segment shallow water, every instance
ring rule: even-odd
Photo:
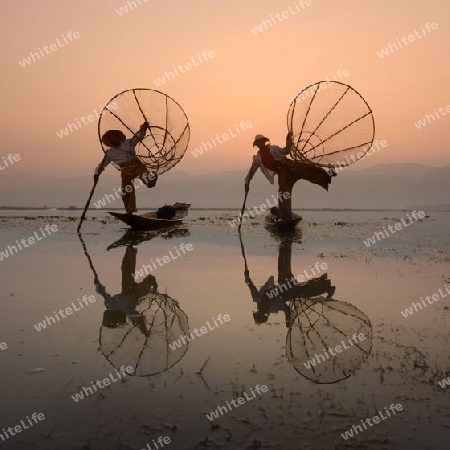
[[[287,449],[374,448],[445,449],[450,435],[450,386],[443,388],[438,383],[449,376],[449,301],[446,297],[404,318],[400,312],[421,298],[435,293],[450,281],[449,213],[435,213],[367,249],[362,240],[407,216],[405,211],[337,212],[304,211],[301,231],[289,238],[273,235],[264,228],[262,216],[243,223],[241,237],[228,221],[238,213],[223,211],[194,211],[183,227],[163,234],[126,232],[126,228],[103,212],[89,213],[80,237],[74,232],[80,212],[62,211],[39,212],[1,213],[0,252],[48,224],[57,224],[59,231],[1,261],[2,312],[0,341],[9,347],[0,351],[2,362],[2,397],[0,428],[14,427],[34,412],[43,413],[46,419],[0,443],[4,448],[129,449],[157,448],[152,441],[167,435],[172,442],[161,448],[272,448]],[[345,441],[340,434],[393,404],[402,404],[403,410]],[[285,282],[286,288],[279,299],[256,298],[272,276],[274,284]],[[304,364],[327,348],[335,348],[344,338],[348,347],[308,369]],[[74,303],[80,309],[37,332],[35,325]],[[76,402],[71,398],[95,381],[110,377],[117,380]],[[169,347],[180,335],[207,327],[174,351]],[[286,279],[293,275],[316,278],[301,286],[287,286]],[[222,405],[224,414],[210,422],[206,415]],[[362,332],[365,339],[350,347],[348,337]],[[131,366],[134,374],[119,377],[116,368]],[[142,277],[131,276],[146,264],[153,269]],[[95,302],[80,304],[84,296],[95,295]],[[245,401],[236,407],[230,402],[242,395]],[[267,392],[257,393],[256,386],[267,386]]]

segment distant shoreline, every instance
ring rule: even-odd
[[[293,208],[294,211],[353,211],[364,212],[401,211],[409,211],[421,209],[430,212],[450,212],[450,205],[429,205],[427,206],[420,206],[397,208]],[[26,211],[30,210],[45,211],[83,211],[84,208],[80,207],[60,207],[56,208],[42,207],[29,207],[7,206],[1,206],[0,211],[22,210]],[[191,207],[191,211],[239,211],[242,209],[238,207]],[[122,211],[124,208],[89,208],[88,211]],[[152,211],[158,209],[160,206],[155,207],[139,208],[139,211]]]

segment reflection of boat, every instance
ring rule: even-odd
[[[154,238],[159,237],[165,239],[170,239],[176,237],[180,237],[189,236],[190,234],[189,230],[182,224],[177,224],[170,227],[166,227],[155,230],[144,230],[128,229],[122,237],[108,246],[107,251],[122,246],[136,246],[143,242],[149,241]]]
[[[269,212],[265,217],[265,227],[271,230],[288,231],[292,231],[296,229],[299,225],[301,223],[302,217],[292,212],[292,220],[280,220],[276,214]]]
[[[136,215],[112,212],[108,212],[109,214],[122,221],[131,227],[137,229],[155,229],[167,227],[182,223],[183,220],[188,216],[190,208],[190,204],[182,203],[175,203],[174,205],[170,205],[175,209],[175,215],[171,218],[158,218],[158,211],[154,211],[141,215]]]

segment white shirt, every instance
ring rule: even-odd
[[[112,147],[106,151],[104,158],[96,168],[93,174],[97,175],[103,171],[109,164],[111,162],[115,162],[116,164],[120,164],[128,161],[132,161],[138,159],[135,152],[135,148],[138,142],[143,138],[145,134],[145,129],[143,133],[137,133],[135,137],[126,140],[118,147]]]
[[[247,183],[249,183],[258,169],[259,167],[262,172],[271,184],[274,184],[274,177],[276,173],[264,166],[261,159],[260,150],[253,158],[253,162],[245,181]],[[274,145],[270,145],[269,148],[272,155],[276,161],[280,161],[290,152],[289,147],[282,148],[278,146]]]

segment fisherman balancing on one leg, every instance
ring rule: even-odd
[[[148,171],[145,165],[139,159],[136,155],[135,150],[136,145],[144,138],[149,124],[145,121],[141,126],[139,130],[133,138],[127,139],[121,130],[110,130],[104,133],[102,137],[102,142],[109,147],[102,161],[96,168],[94,174],[94,180],[97,181],[100,175],[112,160],[120,167],[121,172],[122,186],[122,197],[126,211],[130,216],[133,212],[137,212],[136,203],[135,187],[132,181],[136,178],[140,179],[148,188],[154,187],[157,180],[157,175]]]
[[[277,214],[280,221],[288,221],[292,219],[291,191],[294,185],[297,181],[303,179],[320,186],[327,190],[333,176],[336,176],[336,172],[331,168],[327,171],[312,163],[308,162],[295,161],[286,157],[289,154],[293,144],[292,139],[292,133],[288,133],[286,137],[286,144],[285,149],[274,145],[270,145],[270,140],[266,137],[260,134],[256,135],[253,143],[259,150],[257,154],[253,157],[253,163],[245,179],[245,189],[248,193],[250,182],[259,167],[271,184],[274,184],[274,175],[278,174],[279,195],[279,206]]]

